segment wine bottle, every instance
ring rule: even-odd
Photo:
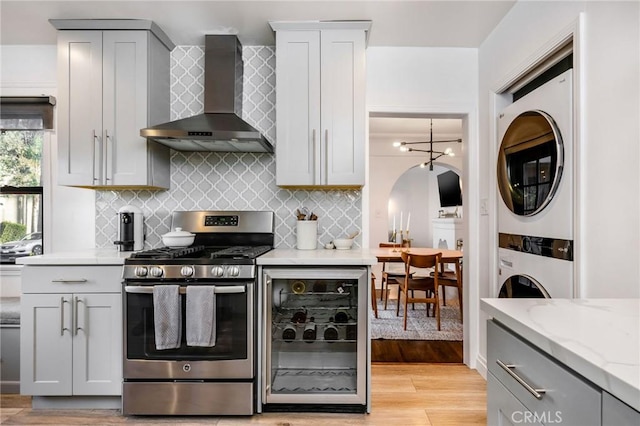
[[[340,324],[346,323],[349,321],[349,317],[348,313],[344,310],[338,310],[335,315],[335,322],[338,323],[342,323]]]
[[[293,315],[291,321],[293,323],[305,323],[306,321],[307,315],[306,310],[297,310]]]
[[[317,334],[317,326],[316,326],[314,317],[310,317],[310,320],[305,327],[303,333],[303,340],[308,343],[311,343],[316,340]]]
[[[285,328],[282,333],[282,337],[285,342],[290,342],[295,340],[296,338],[296,329],[293,325],[289,324]]]
[[[334,322],[334,318],[332,316],[329,320],[329,324],[325,326],[324,333],[324,340],[327,341],[333,341],[338,340],[338,330],[333,323]]]

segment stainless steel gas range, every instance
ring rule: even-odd
[[[179,227],[196,235],[193,246],[174,249],[165,248],[135,253],[124,262],[124,304],[123,415],[251,415],[256,409],[257,344],[255,331],[257,327],[257,275],[256,258],[274,247],[274,213],[262,211],[189,211],[172,213],[172,228]]]

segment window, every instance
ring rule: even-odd
[[[0,117],[0,263],[15,263],[15,259],[19,257],[42,254],[43,250],[43,193],[41,168],[44,136],[44,129],[52,129],[54,99],[49,97],[39,98],[13,98],[2,97]]]

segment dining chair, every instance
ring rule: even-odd
[[[374,312],[375,318],[378,318],[377,301],[375,291],[376,291],[375,286],[375,281],[376,277],[372,272],[371,275],[371,300],[372,308]]]
[[[405,273],[403,266],[402,270],[395,271],[387,268],[386,262],[382,262],[381,285],[381,301],[384,300],[384,307],[385,311],[387,308],[389,285],[390,280],[399,284],[401,284],[401,282],[404,278]],[[403,248],[408,246],[408,241],[402,244],[398,243],[380,243],[378,248]],[[387,267],[392,268],[391,264]]]
[[[455,266],[455,271],[449,270],[444,267],[444,263],[441,264],[441,271],[438,277],[439,285],[442,292],[442,298],[443,306],[446,306],[446,287],[455,287],[457,290],[459,305],[461,323],[463,320],[463,304],[462,300],[463,282],[463,272],[462,259],[456,259],[454,264]],[[434,275],[433,271],[430,276]]]
[[[398,301],[395,315],[399,316],[399,311],[401,296],[404,298],[404,330],[407,330],[408,303],[425,303],[428,316],[429,304],[433,304],[437,325],[437,329],[441,330],[440,317],[440,308],[438,299],[439,277],[439,268],[441,264],[442,254],[438,252],[430,255],[419,255],[408,252],[402,252],[401,257],[405,265],[405,276],[398,293]],[[411,268],[416,268],[423,269],[434,268],[435,275],[427,274],[423,276],[419,276],[411,271]],[[412,291],[425,291],[425,297],[416,297]]]

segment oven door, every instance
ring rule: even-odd
[[[229,378],[248,379],[254,378],[254,282],[215,283],[216,309],[216,338],[215,345],[211,347],[195,347],[186,345],[186,321],[185,316],[186,294],[186,286],[180,286],[182,309],[182,344],[178,349],[158,350],[155,343],[154,320],[153,287],[164,283],[141,283],[127,282],[124,288],[124,350],[123,371],[124,379],[153,379],[186,380],[225,379]]]

